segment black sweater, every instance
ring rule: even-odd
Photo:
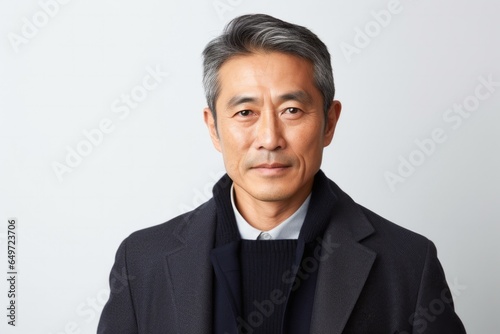
[[[298,313],[311,312],[318,265],[316,248],[321,247],[321,237],[329,221],[332,203],[337,199],[328,186],[325,175],[320,171],[316,174],[307,214],[298,240],[241,240],[230,200],[230,189],[232,181],[226,174],[214,187],[214,198],[217,204],[217,224],[214,250],[220,250],[231,244],[229,248],[234,250],[239,272],[239,295],[233,297],[239,314],[235,315],[241,333],[282,333],[294,325],[294,315]],[[224,286],[230,278],[225,274],[216,270],[215,289],[225,290]],[[228,310],[230,307],[221,307],[220,303],[228,303],[224,295],[216,291],[215,310]],[[308,327],[308,323],[299,325]]]

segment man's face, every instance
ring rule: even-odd
[[[331,142],[341,107],[338,101],[333,102],[326,121],[323,110],[323,99],[321,93],[314,85],[312,64],[305,59],[277,52],[271,52],[237,56],[231,58],[222,65],[219,71],[220,94],[216,102],[217,128],[209,108],[204,109],[204,116],[215,148],[222,153],[226,170],[233,181],[236,193],[239,199],[252,199],[260,201],[281,201],[286,203],[295,199],[304,200],[311,190],[314,176],[321,166],[323,148]]]

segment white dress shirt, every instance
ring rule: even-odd
[[[234,185],[231,185],[231,189],[230,194],[232,207],[235,214],[236,221],[239,232],[242,239],[256,240],[262,232],[264,232],[270,235],[271,239],[298,239],[300,231],[305,219],[311,195],[308,196],[303,203],[292,215],[272,229],[268,231],[261,231],[250,225],[240,214],[236,207],[234,199]]]

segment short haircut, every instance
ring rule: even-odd
[[[325,119],[334,97],[335,91],[330,56],[326,45],[313,33],[305,27],[289,23],[265,14],[252,14],[237,17],[227,24],[221,35],[209,42],[203,52],[203,82],[208,106],[216,121],[216,112],[215,105],[220,92],[220,83],[218,79],[218,71],[223,64],[232,57],[239,55],[245,55],[261,51],[268,52],[279,52],[300,57],[311,62],[313,66],[315,85],[322,94]]]

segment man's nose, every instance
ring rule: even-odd
[[[279,115],[274,111],[267,111],[261,112],[257,125],[257,132],[256,145],[258,149],[265,149],[271,151],[282,149],[286,148],[286,142],[283,136],[283,125],[279,118]]]

